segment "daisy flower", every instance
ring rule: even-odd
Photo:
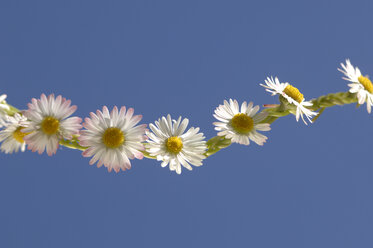
[[[167,115],[167,118],[163,117],[157,121],[155,121],[155,125],[151,124],[149,126],[152,132],[147,131],[148,141],[147,139],[146,149],[149,154],[156,157],[158,161],[163,161],[160,166],[165,167],[169,164],[170,171],[176,171],[177,174],[181,174],[181,166],[182,166],[189,170],[192,170],[191,164],[195,166],[202,166],[202,161],[205,157],[204,153],[207,148],[204,139],[203,133],[199,133],[199,128],[190,127],[185,133],[189,120],[186,118],[182,119],[180,116],[176,122],[176,120],[172,120],[170,115]]]
[[[367,109],[368,113],[371,113],[371,109],[373,104],[373,85],[371,81],[368,77],[362,76],[362,75],[358,67],[354,68],[349,59],[346,60],[346,64],[345,66],[342,62],[341,65],[342,69],[337,68],[339,69],[338,70],[343,73],[346,77],[342,78],[346,80],[352,82],[352,83],[347,85],[350,87],[349,93],[357,93],[358,103],[361,105],[365,103],[366,101],[367,105]]]
[[[85,157],[89,157],[93,156],[89,163],[91,165],[98,161],[97,167],[105,166],[110,173],[114,168],[114,172],[119,172],[121,168],[123,171],[132,167],[129,159],[142,159],[144,147],[141,142],[146,140],[145,134],[146,124],[136,126],[142,118],[142,115],[137,115],[133,116],[134,112],[134,108],[129,108],[126,112],[126,107],[122,106],[119,112],[116,105],[110,113],[107,107],[104,105],[102,112],[98,109],[96,113],[90,113],[90,118],[85,118],[83,125],[86,129],[80,132],[79,142],[81,146],[88,147],[82,154]]]
[[[220,122],[214,122],[215,130],[219,131],[218,136],[224,136],[229,139],[234,143],[237,143],[245,145],[249,145],[251,140],[259,145],[263,145],[266,141],[267,137],[257,132],[258,131],[270,131],[270,124],[266,123],[259,123],[266,118],[268,114],[264,112],[257,113],[259,112],[259,106],[253,107],[253,103],[251,101],[248,105],[245,100],[241,105],[241,111],[237,101],[230,99],[229,102],[225,100],[223,105],[219,105],[215,110],[215,114],[213,116]]]
[[[77,108],[76,106],[70,106],[71,101],[61,97],[60,95],[55,98],[53,93],[47,97],[43,93],[40,99],[33,98],[31,103],[28,104],[29,109],[23,113],[30,121],[30,125],[22,130],[22,132],[29,133],[24,139],[29,149],[34,152],[37,151],[41,155],[45,149],[49,156],[56,153],[60,140],[65,138],[70,140],[74,134],[78,134],[81,127],[81,118],[77,117],[72,117],[68,118],[71,114],[75,112]]]
[[[288,103],[292,104],[296,106],[296,120],[298,121],[300,116],[304,122],[307,126],[306,120],[305,122],[303,115],[305,115],[310,123],[312,123],[311,118],[317,115],[317,113],[312,111],[306,108],[312,106],[312,102],[305,101],[303,94],[301,94],[297,88],[293,86],[288,83],[280,83],[276,76],[275,79],[267,77],[265,81],[266,85],[260,84],[261,86],[265,87],[268,92],[272,93],[272,96],[278,94],[286,99]]]
[[[27,118],[17,113],[13,116],[7,116],[6,120],[5,127],[4,129],[0,131],[0,142],[2,142],[0,148],[2,152],[9,153],[18,152],[20,149],[23,153],[25,151],[26,143],[25,145],[24,137],[28,134],[21,131],[21,130],[28,126],[29,122],[28,124]]]
[[[8,110],[9,110],[9,106],[7,105],[5,100],[7,96],[6,94],[2,94],[4,95],[0,95],[0,129],[5,124],[6,118],[7,115],[5,111]]]

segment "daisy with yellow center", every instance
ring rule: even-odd
[[[90,113],[90,118],[85,118],[83,125],[85,129],[80,132],[79,142],[81,146],[88,147],[82,154],[85,157],[92,157],[89,163],[91,165],[97,162],[97,167],[106,166],[109,172],[113,170],[117,172],[131,168],[131,164],[129,159],[142,159],[144,147],[141,142],[146,140],[145,134],[146,124],[137,125],[142,118],[141,114],[133,116],[134,112],[134,108],[129,108],[126,112],[126,107],[122,106],[119,112],[116,105],[110,113],[107,107],[104,105],[102,112],[98,109],[96,113]]]
[[[7,116],[5,123],[5,127],[4,129],[0,131],[0,142],[2,142],[0,148],[2,152],[6,153],[10,153],[17,152],[20,150],[23,152],[25,151],[26,143],[25,145],[24,137],[28,134],[21,131],[26,128],[29,124],[29,123],[25,117],[17,113],[13,116]]]
[[[81,118],[77,117],[68,117],[75,112],[77,108],[75,105],[70,107],[71,101],[66,99],[59,95],[55,99],[54,94],[49,95],[47,98],[45,94],[42,94],[40,99],[33,98],[31,103],[28,104],[29,109],[24,114],[30,122],[29,126],[20,131],[27,134],[24,138],[29,150],[36,151],[41,154],[46,150],[48,155],[50,156],[56,153],[60,139],[71,139],[74,134],[78,134],[81,127]]]
[[[357,94],[358,102],[361,105],[365,103],[365,101],[367,105],[367,109],[368,113],[371,113],[371,109],[373,105],[373,85],[371,81],[368,77],[362,76],[362,75],[358,67],[354,67],[351,63],[349,59],[346,60],[346,64],[345,66],[342,62],[341,65],[342,69],[338,68],[338,70],[344,74],[346,76],[342,78],[353,83],[347,85],[350,87],[349,92]]]
[[[158,161],[162,161],[161,166],[165,168],[168,164],[171,171],[176,171],[177,174],[181,174],[182,166],[189,170],[193,170],[191,164],[195,166],[202,166],[202,161],[205,157],[204,153],[207,148],[205,138],[202,133],[199,133],[199,128],[190,127],[185,133],[189,121],[186,117],[182,120],[181,116],[176,120],[171,119],[171,115],[167,115],[167,117],[163,117],[157,121],[155,121],[155,125],[151,124],[149,126],[152,132],[147,131],[146,134],[148,137],[146,149],[149,154],[156,157]]]
[[[253,103],[251,101],[248,105],[246,101],[241,104],[241,110],[237,101],[230,99],[229,102],[225,100],[223,105],[219,105],[215,110],[215,114],[213,116],[220,122],[214,122],[215,128],[218,132],[218,136],[224,136],[228,139],[231,139],[231,142],[245,145],[249,145],[251,140],[259,145],[263,145],[268,138],[257,131],[270,131],[270,124],[266,123],[259,123],[267,117],[267,113],[263,112],[258,113],[260,107],[258,106],[253,107]]]
[[[310,123],[312,123],[311,118],[317,115],[317,113],[312,111],[306,107],[312,106],[312,102],[305,101],[303,94],[295,87],[287,83],[281,83],[276,76],[275,78],[271,77],[271,78],[267,77],[265,81],[266,85],[260,84],[261,86],[265,87],[268,92],[272,93],[272,96],[277,94],[285,98],[287,102],[296,106],[296,111],[295,116],[297,121],[299,121],[299,117],[301,117],[304,123],[307,125],[307,123],[302,115],[305,115]]]

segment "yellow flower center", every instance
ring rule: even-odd
[[[358,80],[360,84],[362,84],[365,89],[366,90],[370,93],[373,94],[373,85],[370,79],[366,77],[362,76],[359,76]]]
[[[183,146],[183,144],[181,138],[175,136],[171,136],[173,137],[168,138],[166,142],[166,146],[167,150],[171,153],[177,154],[182,150]]]
[[[13,133],[13,138],[18,142],[22,144],[24,143],[24,139],[23,138],[30,133],[23,133],[21,130],[25,127],[18,127]]]
[[[304,97],[297,88],[292,86],[292,85],[288,84],[290,85],[287,85],[285,89],[283,91],[285,94],[289,96],[293,99],[299,103],[301,103],[304,99]]]
[[[59,120],[53,117],[49,116],[47,117],[45,117],[41,124],[41,128],[44,133],[48,135],[52,135],[58,132],[60,124]]]
[[[243,113],[238,113],[240,114],[237,114],[231,119],[230,124],[233,129],[238,133],[242,134],[246,134],[250,132],[254,127],[254,122],[252,118],[247,115]]]
[[[102,140],[105,145],[109,148],[117,148],[123,144],[125,140],[125,138],[123,133],[119,128],[113,127],[109,127],[111,128],[106,129],[102,137]]]

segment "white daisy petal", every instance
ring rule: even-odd
[[[0,131],[0,142],[2,142],[0,148],[2,152],[6,153],[10,153],[17,152],[20,150],[24,153],[26,145],[23,139],[26,134],[22,132],[21,131],[21,130],[26,128],[29,124],[29,123],[26,118],[18,113],[17,113],[13,116],[6,116],[5,127],[4,129]]]
[[[364,104],[366,101],[367,107],[367,112],[371,114],[371,108],[373,104],[373,101],[369,100],[373,98],[373,85],[371,81],[368,77],[362,76],[362,75],[359,68],[352,65],[349,59],[346,59],[346,64],[345,66],[342,62],[341,65],[342,69],[338,68],[339,71],[343,73],[346,77],[341,77],[345,80],[352,82],[352,83],[347,85],[350,87],[349,92],[352,93],[356,93],[357,98],[360,105]]]
[[[4,126],[7,121],[7,116],[8,116],[6,111],[10,109],[8,105],[7,105],[5,100],[7,97],[7,95],[6,94],[2,94],[1,96],[0,94],[0,128]]]

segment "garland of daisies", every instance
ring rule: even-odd
[[[339,70],[345,75],[344,79],[351,82],[349,91],[330,94],[306,101],[297,88],[287,83],[281,83],[278,78],[268,77],[262,86],[273,95],[279,95],[279,104],[264,105],[265,109],[261,111],[259,106],[255,106],[252,102],[244,102],[240,105],[236,100],[226,100],[216,108],[213,115],[218,121],[213,123],[218,135],[206,141],[199,128],[191,127],[187,130],[189,119],[183,118],[174,119],[169,115],[162,117],[153,123],[149,124],[149,131],[146,124],[138,124],[142,120],[142,115],[134,115],[134,109],[123,107],[119,109],[115,106],[111,111],[105,106],[83,120],[78,117],[69,117],[76,111],[77,107],[61,96],[56,97],[52,94],[48,96],[42,94],[40,99],[33,98],[28,105],[28,109],[22,111],[7,103],[5,94],[0,96],[0,150],[5,153],[11,153],[25,150],[26,146],[34,152],[41,154],[45,151],[50,156],[56,153],[59,145],[74,149],[81,150],[84,157],[90,157],[89,165],[97,163],[97,167],[105,166],[109,172],[130,169],[132,159],[140,159],[144,157],[161,161],[162,168],[168,165],[170,170],[180,174],[183,167],[191,171],[193,166],[201,166],[204,159],[233,143],[249,145],[251,141],[262,146],[268,138],[259,132],[270,131],[270,124],[280,117],[293,114],[298,122],[300,117],[305,124],[314,122],[326,108],[338,105],[350,104],[356,102],[360,105],[365,103],[369,114],[373,103],[373,85],[369,78],[362,75],[359,69],[346,60],[346,64],[341,63]]]

